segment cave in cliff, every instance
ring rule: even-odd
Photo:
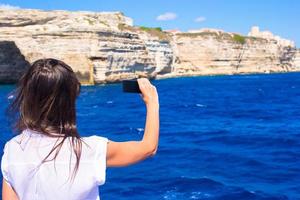
[[[26,69],[26,68],[30,66],[30,63],[26,61],[20,50],[13,41],[0,41],[0,83],[16,83]]]

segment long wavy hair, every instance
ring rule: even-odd
[[[65,140],[69,139],[74,153],[76,157],[76,163],[73,171],[72,178],[73,180],[79,168],[82,146],[82,141],[78,132],[76,124],[76,99],[80,92],[80,83],[76,77],[71,67],[59,60],[50,58],[48,59],[41,59],[34,62],[23,75],[19,81],[16,88],[13,93],[14,99],[8,108],[8,112],[14,115],[14,129],[19,133],[26,129],[30,129],[50,137],[56,137],[58,138],[52,149],[46,157],[42,161],[42,163],[55,160]],[[54,155],[51,159],[49,158],[54,152]]]

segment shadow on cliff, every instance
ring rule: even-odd
[[[22,54],[20,50],[13,41],[0,41],[0,83],[16,83],[24,72],[30,65],[30,63],[26,61],[25,57]]]

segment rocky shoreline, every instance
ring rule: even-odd
[[[118,82],[125,79],[141,76],[159,79],[172,77],[210,75],[286,72],[300,71],[300,51],[288,40],[273,36],[269,33],[257,31],[248,36],[244,36],[234,33],[228,33],[221,30],[206,29],[186,33],[166,31],[156,28],[138,27],[133,25],[133,20],[119,12],[79,12],[57,11],[25,10],[0,10],[0,83],[15,83],[28,65],[36,59],[51,57],[63,60],[72,67],[83,84],[97,84]]]

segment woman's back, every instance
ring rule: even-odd
[[[145,103],[147,110],[144,135],[140,141],[115,142],[102,137],[95,136],[87,137],[81,137],[77,129],[76,116],[76,99],[80,92],[80,83],[71,67],[61,61],[49,58],[35,61],[22,76],[14,93],[14,98],[8,109],[15,120],[14,129],[20,134],[6,143],[1,168],[3,176],[2,195],[2,200],[48,200],[94,200],[99,199],[98,186],[105,183],[105,167],[118,167],[131,165],[155,154],[157,150],[159,135],[159,103],[156,88],[145,78],[137,79],[142,98]]]
[[[82,137],[82,149],[79,168],[73,182],[71,181],[72,171],[76,162],[76,158],[68,139],[65,140],[55,160],[51,160],[53,154],[46,160],[50,160],[41,164],[42,160],[46,157],[56,143],[58,142],[56,138],[43,135],[29,129],[25,129],[20,135],[16,136],[6,143],[2,160],[2,172],[4,177],[9,184],[13,186],[20,199],[25,200],[54,199],[83,200],[81,199],[94,200],[99,199],[98,186],[104,184],[105,180],[106,163],[107,139],[100,136]]]

